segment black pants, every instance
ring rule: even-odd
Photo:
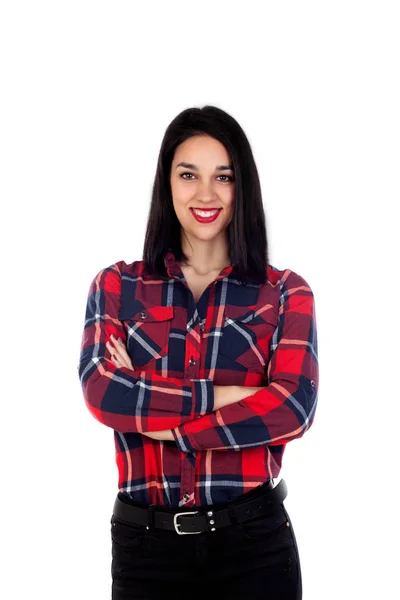
[[[173,531],[156,529],[148,531],[145,526],[129,524],[111,515],[112,563],[111,567],[112,583],[112,600],[140,599],[145,600],[174,598],[174,600],[231,600],[235,599],[258,600],[302,600],[302,578],[298,548],[291,520],[282,502],[269,513],[247,522],[229,525],[213,531],[187,535],[179,535]],[[260,488],[249,492],[252,497],[262,493]],[[162,508],[175,513],[175,509]],[[218,504],[219,508],[227,505]]]

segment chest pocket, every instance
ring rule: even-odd
[[[127,336],[127,351],[135,368],[140,367],[145,367],[148,369],[156,369],[160,366],[159,361],[168,354],[169,338],[171,327],[171,323],[174,316],[174,306],[151,306],[151,308],[144,308],[137,312],[129,316],[125,313],[123,316],[123,322]]]
[[[266,309],[258,314],[255,310],[250,310],[245,307],[231,306],[227,305],[225,312],[225,320],[219,347],[219,352],[233,363],[237,363],[244,367],[262,370],[269,361],[271,340],[278,324],[278,316],[272,308]]]

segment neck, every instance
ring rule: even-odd
[[[182,248],[187,257],[187,261],[181,261],[181,266],[186,267],[192,270],[199,275],[206,275],[214,271],[220,271],[231,264],[228,248],[226,241],[216,238],[215,240],[207,241],[197,240],[193,240],[189,243],[182,243]]]

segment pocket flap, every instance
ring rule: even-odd
[[[121,309],[119,316],[120,320],[128,320],[139,321],[144,323],[149,322],[161,322],[169,320],[173,318],[174,314],[174,307],[172,306],[154,305],[150,307],[144,307],[136,312],[129,311]]]
[[[253,309],[248,309],[247,307],[235,306],[231,305],[226,307],[225,313],[225,317],[232,320],[251,324],[252,325],[261,324],[266,322],[277,326],[278,322],[278,316],[271,306],[265,310],[261,309],[258,309],[259,312]]]

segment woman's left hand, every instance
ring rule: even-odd
[[[116,339],[112,333],[110,336],[110,341],[106,341],[106,346],[111,356],[111,362],[118,368],[124,367],[135,371],[135,368],[131,361],[129,354],[128,354],[126,346],[121,338]]]
[[[106,346],[111,355],[111,360],[117,368],[122,366],[134,370],[134,366],[131,361],[123,341],[120,338],[116,339],[111,333],[110,339],[111,341],[106,342]],[[173,441],[174,439],[171,428],[170,430],[165,430],[153,432],[142,432],[142,434],[157,440],[168,440]]]

